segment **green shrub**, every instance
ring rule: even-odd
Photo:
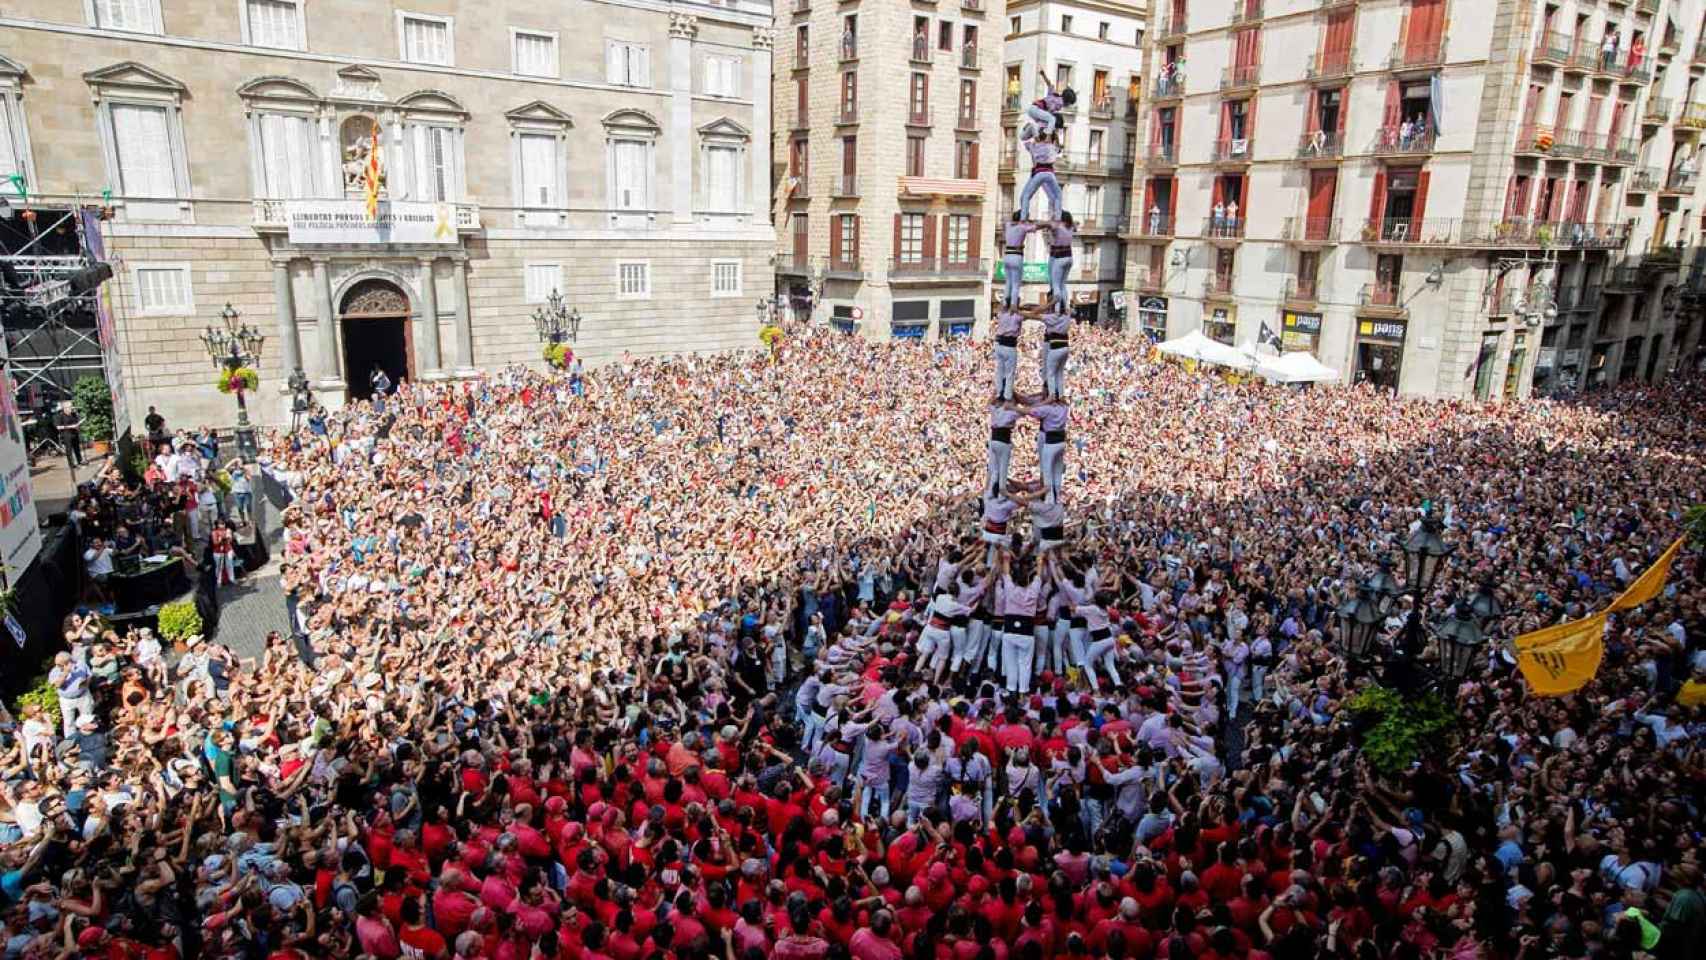
[[[114,414],[110,389],[104,379],[98,376],[85,376],[75,381],[72,388],[72,401],[81,423],[82,436],[92,441],[111,441],[114,435]]]
[[[158,631],[163,638],[169,641],[178,641],[203,632],[203,623],[193,600],[182,600],[160,606],[158,617]]]
[[[49,680],[47,674],[41,674],[31,686],[32,688],[17,698],[15,713],[21,714],[23,708],[32,703],[40,705],[46,721],[57,730],[61,721],[60,717],[59,696],[56,688]]]
[[[1352,714],[1364,714],[1370,723],[1362,736],[1361,747],[1371,766],[1384,777],[1401,773],[1425,753],[1444,752],[1455,717],[1450,705],[1432,692],[1407,700],[1394,690],[1373,685],[1354,696],[1345,706]]]

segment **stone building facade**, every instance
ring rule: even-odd
[[[1679,292],[1680,251],[1698,237],[1698,144],[1706,119],[1701,0],[1503,0],[1493,4],[1445,0],[1160,0],[1145,41],[1146,78],[1127,269],[1134,327],[1157,339],[1196,331],[1238,345],[1276,337],[1282,349],[1309,350],[1353,380],[1408,393],[1511,399],[1661,375],[1692,354],[1699,337]]]
[[[1003,147],[999,166],[1001,210],[1014,210],[1029,162],[1020,145],[1019,130],[1026,120],[1023,111],[1042,94],[1042,72],[1060,88],[1073,87],[1079,100],[1065,115],[1065,162],[1056,167],[1062,183],[1064,209],[1073,215],[1079,240],[1066,286],[1073,313],[1081,321],[1115,321],[1124,311],[1115,295],[1123,289],[1126,232],[1131,212],[1131,170],[1138,144],[1136,124],[1141,91],[1142,42],[1149,5],[1118,0],[1012,0],[1008,4],[1003,59],[1002,123]],[[1047,239],[1040,233],[1030,236],[1024,259],[1028,276],[1020,291],[1027,303],[1046,298]],[[1035,200],[1033,215],[1043,216],[1044,200]]]
[[[0,15],[0,84],[14,166],[26,178],[32,204],[107,202],[106,248],[115,262],[114,297],[133,416],[154,404],[173,424],[229,423],[233,404],[213,388],[213,369],[198,336],[228,303],[267,335],[259,420],[287,417],[279,387],[299,363],[329,405],[364,392],[373,367],[411,378],[461,377],[515,362],[542,362],[533,314],[556,290],[582,318],[574,348],[589,363],[631,354],[754,347],[756,302],[772,290],[769,190],[770,9],[767,3],[632,0],[21,0]],[[384,183],[376,219],[366,216],[362,170],[376,145]]]
[[[987,322],[995,217],[993,206],[999,136],[1002,0],[855,0],[790,0],[778,13],[774,96],[778,299],[792,314],[870,336],[911,338],[968,335]]]

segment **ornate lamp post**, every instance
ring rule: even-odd
[[[554,288],[545,301],[532,315],[541,343],[558,344],[564,341],[577,342],[579,328],[582,318],[577,309],[568,307],[565,298]]]
[[[215,367],[224,369],[230,373],[231,391],[237,396],[238,408],[236,435],[239,452],[246,462],[254,462],[258,452],[253,428],[249,422],[245,397],[247,384],[235,375],[238,370],[258,364],[266,337],[256,329],[242,322],[239,312],[228,301],[220,313],[224,329],[219,329],[209,324],[200,336]]]
[[[1385,683],[1408,695],[1435,683],[1456,684],[1468,675],[1480,650],[1486,645],[1486,625],[1503,615],[1504,608],[1490,583],[1483,584],[1472,597],[1454,600],[1446,613],[1431,629],[1424,624],[1424,607],[1455,547],[1444,541],[1440,522],[1428,516],[1403,545],[1406,578],[1402,587],[1385,565],[1358,587],[1357,595],[1336,611],[1343,656],[1353,666],[1378,672]],[[1390,643],[1379,638],[1394,601],[1403,595],[1412,601],[1402,628]],[[1431,636],[1437,647],[1437,661],[1429,668],[1419,661]]]

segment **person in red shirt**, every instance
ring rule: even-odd
[[[406,956],[428,960],[445,960],[448,947],[445,937],[435,929],[422,925],[422,910],[420,898],[412,896],[403,901],[400,912],[402,923],[397,937]]]

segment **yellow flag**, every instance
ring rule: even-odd
[[[1630,609],[1648,602],[1662,590],[1673,562],[1685,538],[1680,537],[1607,608],[1609,613]]]
[[[1552,626],[1517,637],[1513,642],[1518,665],[1535,695],[1556,696],[1575,692],[1594,677],[1603,654],[1603,635],[1608,612],[1602,611],[1582,619]]]

